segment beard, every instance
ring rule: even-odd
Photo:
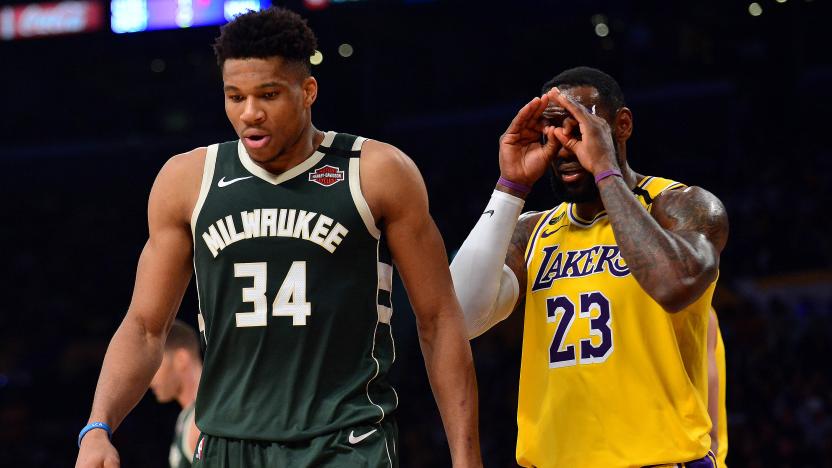
[[[553,161],[550,165],[549,171],[550,186],[557,202],[578,203],[592,202],[597,201],[600,197],[599,191],[592,174],[586,174],[589,175],[578,182],[567,184],[563,181],[554,168],[557,161]],[[623,161],[621,160],[617,145],[615,145],[615,158],[620,168],[623,166]],[[615,141],[614,134],[613,135],[613,141]]]
[[[551,188],[557,202],[578,203],[591,202],[597,200],[600,196],[597,186],[591,173],[580,182],[568,184],[564,183],[562,179],[555,174],[555,170],[550,167],[549,174]]]

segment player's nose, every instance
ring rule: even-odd
[[[242,114],[240,116],[241,120],[248,125],[253,125],[261,122],[265,120],[265,111],[259,106],[257,104],[254,99],[248,99],[245,104]]]

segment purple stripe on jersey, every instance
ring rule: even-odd
[[[529,265],[530,257],[534,249],[538,235],[541,229],[546,225],[553,214],[557,211],[558,207],[556,207],[550,211],[550,212],[543,216],[543,219],[538,226],[534,233],[530,239],[531,245],[530,245],[525,257],[525,261],[526,265]]]

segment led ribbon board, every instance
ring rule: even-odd
[[[270,6],[271,0],[111,0],[111,30],[116,33],[126,33],[165,29],[174,29],[223,24],[229,21],[239,14],[252,10],[259,10]]]
[[[66,1],[54,3],[36,3],[32,4],[8,6],[0,8],[0,40],[10,40],[89,32],[99,30],[103,24],[103,9],[100,3],[92,1]]]

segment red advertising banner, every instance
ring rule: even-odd
[[[57,35],[70,34],[95,31],[101,29],[103,22],[103,9],[100,3],[93,1],[67,1],[55,3],[45,3],[0,7],[0,40],[12,40]]]

